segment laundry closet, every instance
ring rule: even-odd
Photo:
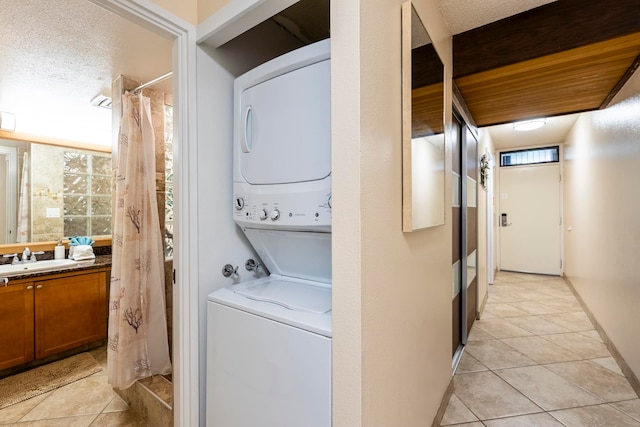
[[[217,16],[228,14],[229,22],[206,23],[198,28],[211,28],[197,48],[198,135],[212,135],[198,147],[198,178],[199,194],[200,212],[211,212],[210,221],[200,217],[199,234],[208,238],[198,240],[197,259],[199,266],[199,330],[200,412],[207,425],[271,425],[331,426],[331,170],[329,1],[304,0],[284,9],[249,14],[264,16],[262,22],[249,22],[229,6]]]

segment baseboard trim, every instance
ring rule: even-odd
[[[628,380],[635,393],[640,397],[640,382],[638,378],[630,368],[595,317],[568,277],[563,272],[563,277],[574,295],[582,307],[584,311],[594,326],[596,330],[614,359]]]
[[[454,389],[454,376],[452,375],[448,386],[443,397],[438,410],[434,419],[431,426],[434,427],[439,427],[446,411],[450,399],[453,393]]]
[[[476,318],[476,320],[480,320],[485,308],[485,306],[488,300],[488,296],[489,292],[487,288],[487,293],[486,291],[484,297],[480,305]]]

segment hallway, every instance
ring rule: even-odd
[[[640,401],[566,283],[561,277],[499,272],[489,290],[489,296],[481,319],[475,322],[464,354],[454,377],[454,390],[441,424],[473,427],[490,426],[640,426]]]

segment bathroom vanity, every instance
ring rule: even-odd
[[[48,357],[87,344],[106,339],[108,294],[107,289],[110,267],[110,256],[98,256],[93,262],[80,262],[75,266],[9,275],[7,285],[0,281],[0,371],[12,367]]]

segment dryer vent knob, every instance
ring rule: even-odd
[[[244,207],[245,203],[243,198],[241,197],[237,197],[234,201],[234,206],[236,210],[242,210]]]

